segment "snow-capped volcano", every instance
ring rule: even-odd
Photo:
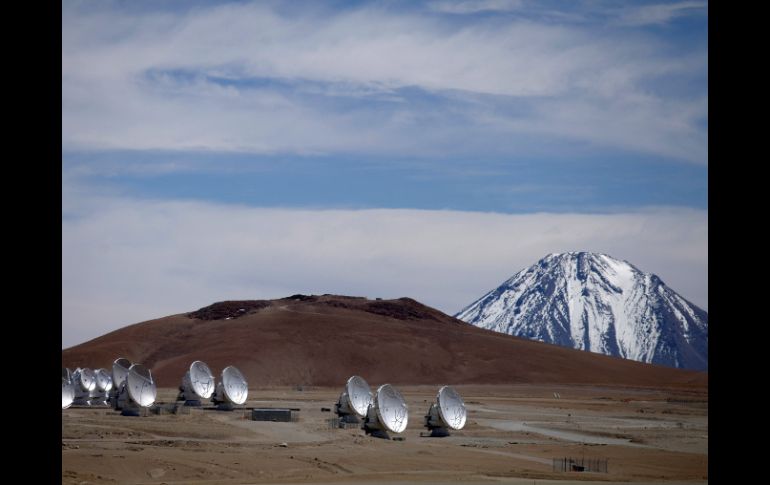
[[[532,266],[521,271],[455,315],[459,319],[479,327],[530,339],[651,363],[674,367],[704,370],[708,369],[708,313],[683,298],[667,286],[654,274],[644,273],[626,261],[621,261],[604,254],[581,252],[550,254]]]

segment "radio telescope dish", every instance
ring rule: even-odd
[[[361,376],[353,376],[346,382],[346,392],[349,404],[353,411],[360,416],[364,416],[373,399],[373,395],[367,382]]]
[[[106,406],[109,398],[109,393],[113,386],[112,378],[106,369],[101,368],[94,371],[95,379],[95,388],[89,394],[89,401],[91,406]]]
[[[369,405],[363,427],[366,433],[370,433],[374,436],[389,438],[387,431],[397,433],[401,433],[406,429],[408,422],[408,407],[402,395],[388,383],[379,387],[374,398],[373,403]]]
[[[239,370],[233,366],[228,366],[222,372],[220,381],[216,387],[216,391],[212,397],[212,401],[219,406],[220,409],[225,409],[232,410],[235,405],[241,405],[246,402],[248,395],[248,384],[246,380]]]
[[[75,388],[72,382],[70,372],[68,368],[62,368],[62,410],[70,407],[74,400],[75,396]]]
[[[96,377],[95,373],[92,369],[88,368],[78,368],[75,373],[75,379],[80,388],[84,391],[91,391],[95,389],[96,385]]]
[[[342,422],[351,422],[355,423],[359,422],[359,418],[366,415],[368,408],[374,398],[369,385],[362,377],[354,375],[348,379],[344,389],[335,405],[335,413],[341,418]]]
[[[208,366],[204,363],[200,361],[195,361],[190,368],[190,379],[193,391],[202,398],[210,398],[214,390],[214,378]]]
[[[124,383],[127,377],[131,366],[131,362],[127,359],[121,357],[115,360],[112,366],[112,373],[113,387],[118,388]]]
[[[183,379],[178,400],[184,400],[186,405],[197,406],[201,406],[201,400],[205,400],[210,399],[215,389],[215,380],[208,366],[203,361],[194,361],[185,375]]]
[[[431,432],[431,436],[438,437],[449,436],[449,429],[455,430],[459,430],[463,428],[466,422],[467,416],[467,409],[460,395],[450,386],[444,386],[439,391],[436,398],[436,403],[432,404],[425,418],[424,424]]]
[[[141,364],[133,364],[130,369],[124,386],[128,395],[128,400],[122,407],[122,415],[138,415],[140,408],[148,408],[154,404],[157,394],[156,385],[152,377],[150,370]]]
[[[121,410],[123,405],[127,402],[128,396],[126,388],[126,380],[132,363],[127,359],[121,357],[115,360],[112,365],[112,379],[113,385],[109,393],[108,401],[115,410]]]
[[[100,368],[95,371],[96,379],[96,389],[102,391],[107,392],[111,390],[113,386],[113,382],[111,376],[106,369]]]
[[[95,390],[96,386],[96,377],[94,371],[89,368],[77,368],[72,375],[72,382],[74,387],[75,393],[73,404],[80,405],[90,405],[91,392]]]

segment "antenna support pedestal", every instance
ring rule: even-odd
[[[427,437],[446,437],[450,436],[449,429],[445,427],[428,427],[429,432],[430,430],[430,435]]]
[[[370,435],[377,438],[389,440],[391,439],[390,435],[385,430],[377,428],[371,428],[366,425],[366,421],[364,421],[362,428],[365,432],[366,435]]]
[[[338,414],[340,418],[340,423],[359,424],[361,423],[361,421],[358,416],[357,416],[353,414]]]
[[[391,438],[388,434],[388,433],[382,430],[374,430],[365,434],[369,434],[373,437],[379,438],[382,439],[391,440]]]
[[[147,415],[148,409],[138,406],[133,403],[123,406],[121,412],[121,416],[142,417]]]
[[[108,397],[107,393],[102,391],[91,391],[89,398],[89,405],[94,406],[107,407],[108,405],[107,401]]]

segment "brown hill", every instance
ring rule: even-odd
[[[150,367],[160,387],[176,387],[192,360],[204,360],[216,375],[227,365],[235,365],[243,372],[252,387],[272,385],[306,385],[339,386],[351,375],[359,374],[372,383],[417,384],[572,383],[580,384],[706,388],[708,374],[657,366],[536,342],[477,328],[409,298],[379,300],[331,295],[315,296],[295,295],[284,299],[220,302],[191,313],[175,315],[132,325],[62,351],[62,366],[71,367],[109,368],[114,359],[121,356]]]

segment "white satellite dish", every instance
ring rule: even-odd
[[[394,388],[389,384],[384,384],[378,388],[372,404],[369,405],[367,411],[362,427],[368,435],[370,432],[373,436],[385,438],[389,438],[387,431],[395,433],[401,433],[406,429],[408,422],[408,407],[402,395]]]
[[[90,406],[90,393],[96,389],[96,376],[93,370],[89,368],[77,368],[72,376],[72,380],[75,391],[75,396],[73,404]]]
[[[215,381],[210,369],[203,361],[194,361],[183,378],[180,388],[180,393],[177,400],[185,400],[185,405],[194,406],[201,406],[201,400],[206,400],[210,399],[215,389]]]
[[[222,371],[221,378],[211,399],[220,409],[227,410],[231,410],[237,405],[242,405],[246,402],[248,395],[248,383],[240,371],[235,366],[228,366]]]
[[[71,379],[71,374],[68,368],[62,368],[62,410],[70,407],[74,400],[75,396],[75,389]]]
[[[122,408],[122,415],[138,416],[141,408],[149,408],[154,404],[157,394],[157,388],[150,371],[143,364],[133,364],[130,368],[124,387],[126,389],[128,398]]]
[[[450,386],[444,386],[439,391],[436,398],[436,403],[432,404],[424,420],[424,424],[431,432],[431,436],[438,437],[449,436],[449,429],[455,430],[459,430],[463,428],[466,422],[467,416],[467,409],[460,395]]]
[[[121,357],[115,360],[112,365],[112,387],[109,391],[109,402],[115,410],[120,410],[128,397],[125,387],[127,377],[132,363],[127,359]]]
[[[335,412],[340,418],[341,422],[358,423],[360,418],[365,416],[368,408],[374,399],[369,385],[362,377],[353,375],[349,378],[344,389],[335,405]]]
[[[112,369],[112,378],[114,387],[120,387],[126,380],[131,366],[131,362],[127,359],[122,357],[117,359],[113,362]]]
[[[100,368],[95,371],[96,377],[96,389],[101,390],[99,391],[107,392],[111,390],[113,386],[113,382],[110,374],[105,368]]]
[[[109,397],[109,393],[113,386],[112,378],[106,369],[100,368],[95,371],[95,388],[90,393],[89,401],[92,406],[107,406],[107,402]]]

